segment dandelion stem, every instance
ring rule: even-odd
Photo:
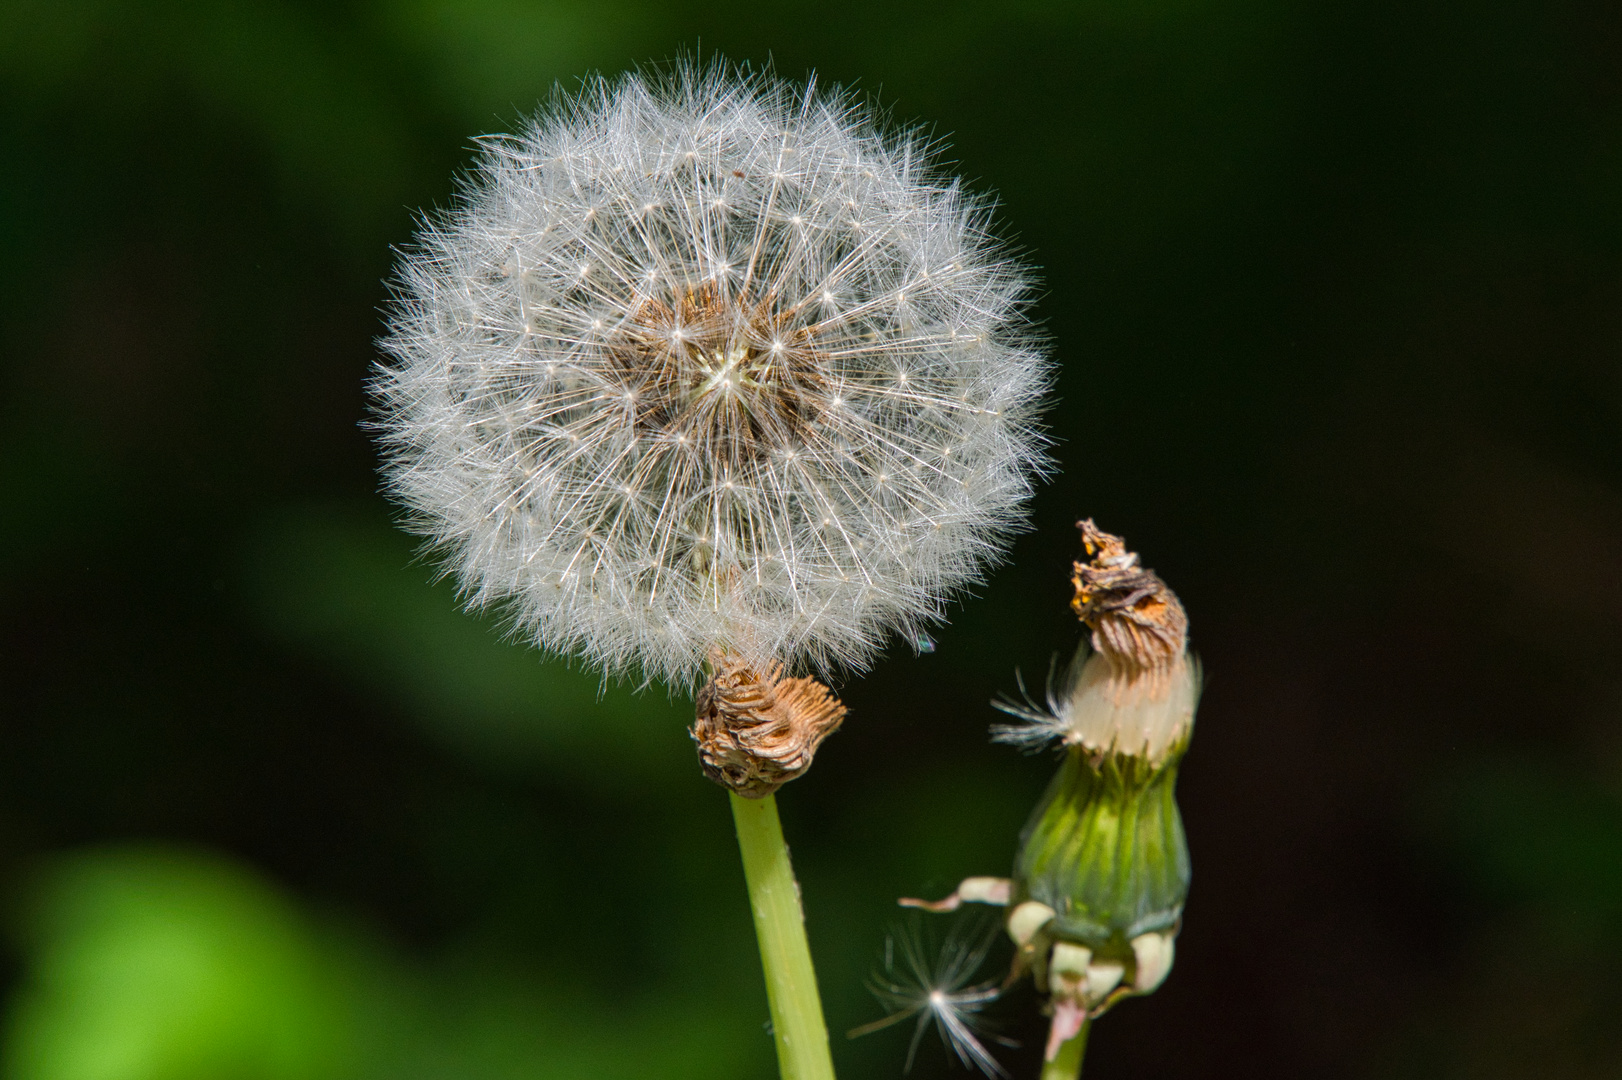
[[[1084,1052],[1091,1025],[1091,1021],[1084,1021],[1076,1035],[1062,1044],[1053,1060],[1045,1062],[1039,1080],[1078,1080],[1081,1074]]]
[[[732,792],[730,796],[767,987],[769,1005],[782,1080],[835,1080],[826,1027],[805,931],[802,908],[773,795],[748,800]]]

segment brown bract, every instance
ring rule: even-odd
[[[1182,604],[1173,592],[1152,570],[1141,568],[1137,554],[1128,551],[1122,538],[1098,530],[1090,518],[1078,523],[1087,560],[1075,562],[1072,580],[1076,591],[1071,607],[1093,631],[1092,646],[1130,681],[1146,675],[1156,679],[1167,676],[1184,655],[1187,642],[1188,620]]]
[[[811,678],[781,678],[781,665],[773,664],[761,672],[728,653],[713,656],[714,673],[697,694],[695,722],[690,733],[697,745],[702,768],[709,778],[747,798],[762,798],[809,769],[819,744],[841,724],[847,710],[827,686]]]

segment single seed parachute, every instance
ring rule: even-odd
[[[386,362],[374,379],[388,490],[410,510],[409,524],[435,544],[472,605],[506,604],[518,627],[543,647],[582,656],[605,669],[679,682],[694,679],[717,652],[756,672],[866,664],[891,630],[925,642],[924,626],[999,553],[1045,460],[1035,416],[1050,370],[1025,314],[1030,280],[986,231],[987,207],[935,172],[923,140],[884,133],[847,97],[725,67],[681,65],[664,75],[589,81],[578,95],[561,95],[518,135],[489,137],[455,207],[427,221],[399,266]]]

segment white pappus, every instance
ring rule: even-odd
[[[576,95],[561,94],[517,135],[488,137],[454,207],[428,218],[398,267],[390,326],[373,386],[388,491],[409,510],[409,525],[434,543],[470,605],[505,603],[518,629],[546,648],[581,655],[604,669],[679,682],[694,677],[715,649],[761,665],[864,666],[891,630],[924,641],[923,627],[1001,551],[1045,458],[1035,415],[1050,369],[1027,315],[1029,276],[986,231],[989,207],[937,172],[920,135],[884,133],[849,97],[726,66],[682,64],[663,74],[591,80]]]
[[[923,1036],[932,1024],[937,1027],[942,1042],[965,1067],[976,1069],[991,1078],[1008,1078],[1008,1073],[978,1038],[990,1028],[981,1012],[1001,996],[1003,989],[996,980],[975,983],[975,977],[1001,932],[997,921],[970,917],[956,923],[933,958],[918,923],[904,924],[886,939],[883,963],[867,984],[888,1013],[883,1019],[852,1029],[847,1036],[854,1039],[917,1018],[903,1070],[911,1071]],[[1006,1046],[1018,1045],[1010,1040],[993,1035],[994,1040]]]
[[[1184,651],[1153,676],[1133,678],[1105,654],[1093,651],[1084,640],[1056,685],[1050,670],[1044,709],[1032,702],[1020,678],[1021,699],[1000,698],[992,702],[993,707],[1023,722],[992,725],[994,741],[1015,745],[1033,752],[1055,745],[1078,745],[1095,754],[1135,754],[1158,764],[1187,740],[1191,732],[1200,691],[1201,670],[1198,661]]]

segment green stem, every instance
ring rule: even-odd
[[[1072,1038],[1061,1045],[1057,1054],[1053,1060],[1045,1062],[1039,1080],[1079,1080],[1081,1073],[1084,1052],[1092,1021],[1084,1021],[1078,1033]]]
[[[835,1080],[827,1033],[805,931],[803,913],[773,795],[748,800],[732,792],[731,802],[767,986],[770,1011],[782,1080]]]

